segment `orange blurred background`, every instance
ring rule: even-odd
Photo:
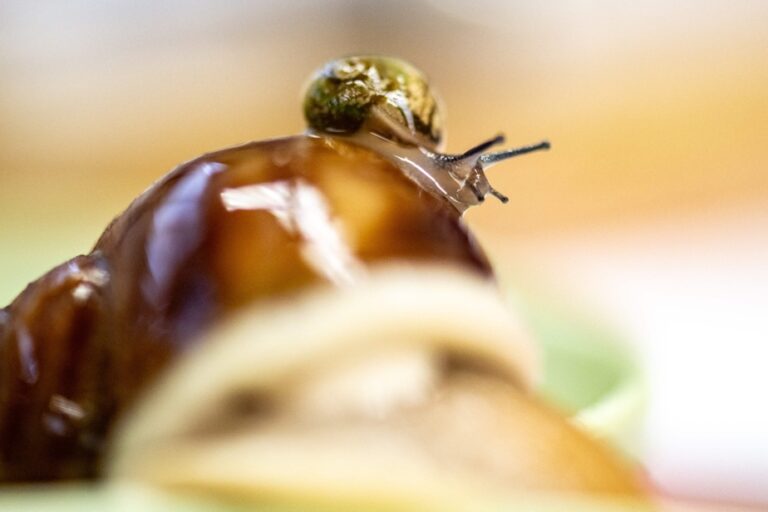
[[[606,315],[629,335],[647,360],[653,395],[646,438],[649,470],[661,487],[673,493],[736,501],[768,501],[768,419],[758,391],[768,384],[758,360],[768,360],[766,320],[768,276],[768,38],[768,1],[598,2],[516,3],[497,0],[360,2],[340,0],[284,3],[191,1],[73,2],[5,0],[0,6],[0,292],[0,302],[7,302],[28,282],[58,262],[88,249],[105,225],[140,192],[174,165],[208,150],[303,131],[299,95],[307,74],[329,58],[354,53],[389,53],[414,62],[428,73],[447,105],[448,150],[458,152],[502,130],[514,146],[550,139],[554,150],[495,167],[489,174],[494,186],[511,197],[510,205],[487,204],[468,213],[469,221],[501,262],[529,270]],[[724,364],[723,337],[738,348],[742,363]],[[696,433],[697,426],[725,402],[726,408],[717,412],[722,422]],[[698,408],[680,413],[693,395]],[[731,383],[730,387],[710,382],[714,378]]]

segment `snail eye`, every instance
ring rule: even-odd
[[[438,101],[424,74],[412,65],[400,59],[374,56],[363,56],[338,59],[327,63],[312,75],[304,96],[304,114],[310,129],[321,133],[352,134],[362,130],[368,130],[390,139],[431,148],[436,148],[443,136]]]

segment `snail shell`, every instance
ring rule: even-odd
[[[478,274],[490,276],[490,265],[451,205],[423,191],[383,157],[341,140],[301,136],[249,144],[205,155],[180,166],[148,190],[108,227],[89,255],[79,256],[56,268],[31,285],[4,311],[0,343],[0,427],[1,477],[9,479],[95,476],[112,419],[203,329],[244,304],[290,296],[305,287],[321,283],[346,286],[362,278],[368,266],[396,261],[437,262],[462,266]]]
[[[364,57],[357,56],[331,61],[314,73],[307,87],[304,102],[304,113],[309,127],[319,132],[342,134],[352,134],[364,131],[375,131],[385,137],[436,149],[443,137],[439,101],[423,73],[405,61],[388,57],[370,56]]]

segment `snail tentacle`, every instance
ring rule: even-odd
[[[434,153],[435,158],[437,158],[445,162],[454,162],[473,157],[481,154],[491,147],[496,145],[501,144],[506,140],[503,134],[498,134],[498,135],[471,148],[463,153],[454,155],[450,154]]]
[[[537,151],[550,149],[551,145],[548,141],[543,141],[536,144],[505,150],[499,152],[482,155],[479,160],[485,167],[513,157]]]
[[[460,154],[445,154],[430,151],[424,147],[419,149],[434,162],[436,168],[447,169],[448,173],[462,183],[461,188],[469,187],[476,198],[478,204],[484,202],[485,195],[490,194],[503,203],[507,203],[509,198],[492,187],[485,176],[487,168],[503,160],[516,156],[536,151],[549,149],[550,144],[547,140],[536,144],[490,153],[483,153],[488,149],[493,146],[504,142],[504,136],[500,134],[495,137],[479,144]]]

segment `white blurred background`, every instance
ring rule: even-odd
[[[591,2],[570,0],[547,5],[500,1],[374,1],[216,2],[212,0],[106,1],[3,0],[0,7],[0,300],[3,304],[49,267],[89,248],[107,222],[137,194],[175,164],[214,148],[302,131],[299,92],[307,74],[327,59],[352,53],[386,53],[409,59],[429,73],[448,106],[449,150],[458,151],[502,130],[513,145],[551,139],[554,150],[493,168],[492,183],[513,199],[508,206],[489,204],[469,213],[469,220],[500,263],[528,271],[561,294],[600,313],[631,340],[645,361],[651,393],[643,444],[643,460],[661,492],[716,501],[768,503],[768,223],[768,1]]]

